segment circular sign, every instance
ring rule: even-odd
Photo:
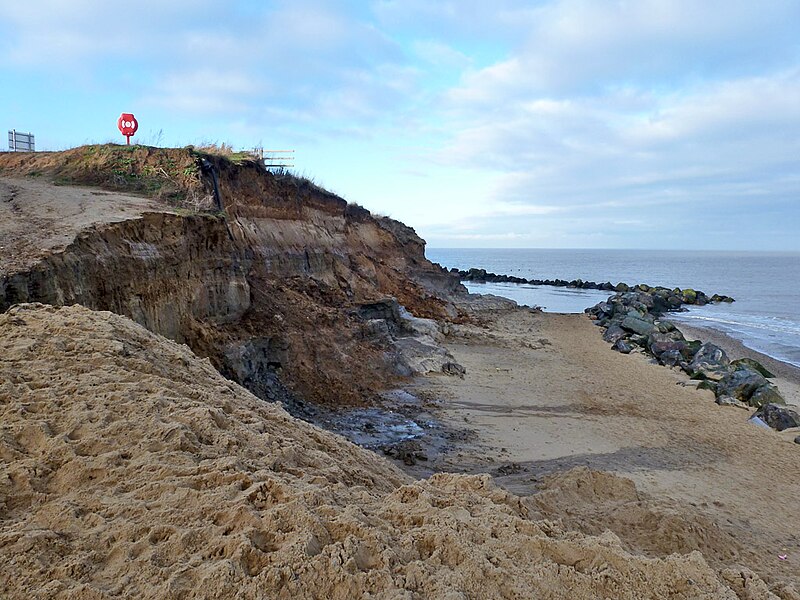
[[[132,113],[122,113],[117,121],[118,128],[122,134],[127,137],[133,136],[138,129],[138,122]]]

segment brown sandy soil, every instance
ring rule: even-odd
[[[104,191],[97,188],[66,186],[54,186],[50,181],[29,179],[0,177],[0,275],[13,273],[29,268],[38,260],[69,245],[80,231],[94,224],[116,222],[138,217],[144,212],[170,212],[163,204],[143,197]]]
[[[590,532],[602,523],[639,550],[659,552],[701,548],[712,564],[734,560],[747,565],[772,584],[800,584],[800,533],[796,528],[800,504],[800,447],[789,438],[747,423],[748,411],[716,406],[712,392],[697,389],[683,373],[654,364],[645,354],[618,355],[601,338],[601,330],[583,315],[556,315],[519,310],[497,314],[488,328],[460,326],[451,334],[448,348],[468,372],[463,380],[434,376],[421,382],[415,391],[426,398],[442,398],[446,423],[466,425],[476,431],[477,444],[464,444],[428,468],[467,472],[492,472],[500,484],[521,495],[534,493],[541,485],[544,475],[581,465],[631,478],[648,502],[636,506],[637,497],[629,495],[625,511],[617,498],[605,507],[567,495],[540,506],[548,516],[564,516],[571,525]],[[669,536],[676,533],[675,526],[689,537],[670,547]],[[671,535],[660,529],[667,514],[675,516]],[[593,496],[591,481],[575,487]],[[788,401],[800,401],[789,386]],[[692,539],[691,531],[704,532]]]
[[[383,599],[588,598],[775,599],[753,572],[737,567],[714,571],[700,552],[654,558],[628,553],[618,537],[593,523],[597,534],[578,533],[554,521],[532,519],[554,505],[638,502],[632,483],[588,471],[572,471],[546,487],[536,508],[491,483],[491,477],[442,474],[417,483],[374,454],[291,417],[276,405],[263,402],[224,378],[183,346],[170,342],[117,315],[73,306],[58,309],[41,305],[19,305],[0,317],[0,598],[104,599],[109,598],[379,598]]]

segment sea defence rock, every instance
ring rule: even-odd
[[[517,276],[493,273],[481,268],[471,268],[467,270],[461,270],[451,267],[450,272],[459,276],[460,280],[481,283],[508,283],[565,287],[580,289],[592,289],[604,291],[615,291],[621,293],[632,291],[652,294],[656,302],[675,310],[683,304],[696,305],[724,302],[729,303],[735,301],[732,297],[715,293],[710,297],[703,292],[689,288],[683,290],[679,288],[669,289],[658,286],[650,286],[646,284],[631,285],[621,282],[615,285],[610,282],[604,282],[584,281],[580,279],[567,280],[563,279],[527,279]]]
[[[716,392],[719,395],[723,395],[732,397],[757,408],[764,404],[771,395],[771,384],[759,373],[748,368],[739,368],[724,375],[717,383]],[[755,395],[758,390],[759,394]]]
[[[744,366],[756,371],[766,378],[773,378],[776,376],[757,361],[750,358],[742,358],[731,361],[731,365],[737,368]]]
[[[622,328],[641,335],[649,335],[658,331],[658,328],[651,322],[637,315],[629,314],[624,317],[620,324]]]
[[[771,427],[779,431],[800,426],[800,416],[797,412],[778,404],[766,403],[755,412],[753,416],[757,416]]]
[[[705,302],[703,293],[692,290],[670,290],[640,286],[633,290],[621,286],[627,291],[621,291],[585,311],[596,324],[605,328],[603,339],[612,344],[612,349],[626,354],[637,348],[651,355],[662,365],[681,368],[692,378],[700,381],[697,388],[708,389],[714,392],[718,405],[762,408],[769,405],[768,414],[762,420],[772,427],[790,427],[796,413],[776,410],[786,402],[775,386],[767,380],[774,375],[757,361],[747,358],[731,361],[724,350],[713,344],[686,340],[674,324],[662,317],[674,306],[680,293],[680,303],[687,299],[694,303]]]
[[[699,379],[706,379],[716,381],[723,379],[730,372],[730,361],[726,353],[719,347],[711,343],[704,343],[697,351],[687,366],[686,370],[692,378]]]

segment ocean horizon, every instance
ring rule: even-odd
[[[752,349],[800,368],[800,315],[796,309],[800,304],[800,251],[719,251],[588,249],[427,248],[425,256],[445,267],[462,269],[481,268],[499,274],[513,275],[527,279],[557,279],[653,285],[701,290],[710,296],[715,293],[732,296],[736,301],[731,304],[714,304],[701,307],[690,306],[687,311],[674,313],[671,319],[688,325],[711,328],[726,334]],[[470,292],[494,294],[512,299],[523,305],[540,307],[547,312],[578,313],[611,296],[611,292],[521,284],[464,282]]]

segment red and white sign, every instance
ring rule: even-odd
[[[119,118],[117,123],[119,131],[126,137],[128,146],[130,143],[130,137],[133,136],[138,129],[138,122],[132,113],[122,113]]]

